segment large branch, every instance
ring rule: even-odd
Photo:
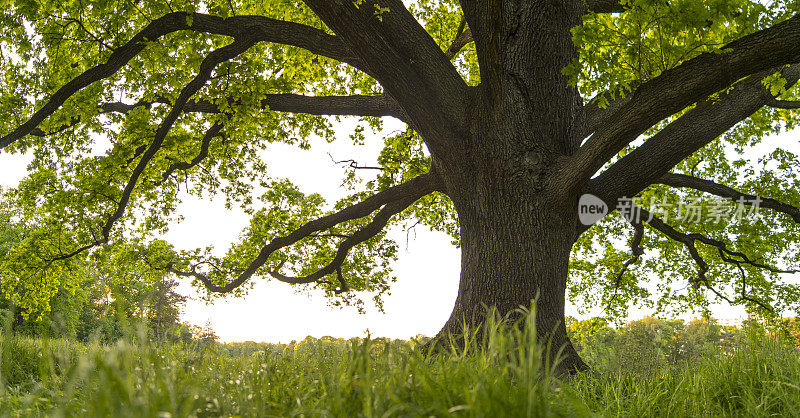
[[[133,192],[147,166],[159,150],[172,127],[182,113],[184,107],[195,93],[201,89],[211,76],[213,69],[221,63],[230,60],[244,52],[256,43],[253,38],[238,39],[226,46],[211,52],[201,63],[198,73],[181,91],[170,111],[160,124],[150,144],[143,152],[139,161],[133,170],[123,190],[114,212],[107,218],[101,230],[101,236],[90,243],[84,245],[69,253],[59,255],[48,261],[48,265],[55,261],[70,258],[90,249],[108,242],[112,230],[116,223],[124,214]]]
[[[585,104],[583,108],[586,127],[584,133],[580,136],[584,138],[606,124],[614,114],[630,101],[632,94],[619,95],[606,103],[605,107],[600,107],[600,103],[603,102],[602,92]]]
[[[743,193],[730,187],[708,180],[682,174],[676,174],[670,173],[661,177],[658,181],[658,183],[674,187],[691,188],[700,191],[718,196],[736,202],[758,202],[759,207],[763,207],[787,214],[797,223],[800,224],[800,208],[784,203],[774,199]]]
[[[446,57],[451,60],[456,57],[461,50],[467,45],[473,41],[471,30],[466,24],[466,19],[463,15],[456,33],[456,35],[450,46],[445,52]]]
[[[270,110],[279,112],[302,113],[316,115],[363,116],[376,117],[391,116],[405,121],[408,117],[392,98],[385,95],[318,96],[310,96],[295,94],[282,93],[278,94],[267,94],[261,101],[261,106]],[[188,102],[185,112],[219,113],[219,109],[217,105],[207,100]],[[229,100],[229,104],[237,104],[236,100]]]
[[[196,76],[183,88],[170,111],[159,126],[150,145],[137,164],[123,192],[119,207],[109,219],[104,229],[104,236],[107,236],[112,226],[122,215],[133,190],[136,186],[139,178],[162,145],[164,140],[174,124],[182,113],[184,107],[195,93],[203,87],[211,76],[213,69],[222,62],[229,61],[247,50],[259,41],[254,38],[241,38],[228,45],[212,52],[204,59]]]
[[[306,276],[292,277],[281,274],[277,269],[269,273],[274,277],[283,282],[296,284],[317,282],[321,280],[332,273],[337,272],[342,287],[347,287],[341,275],[341,267],[346,259],[350,249],[355,246],[377,235],[386,225],[392,216],[401,212],[422,196],[410,195],[387,204],[376,214],[369,224],[344,240],[339,246],[333,260],[320,269]]]
[[[714,93],[722,90],[748,75],[786,64],[800,63],[800,14],[768,28],[743,37],[722,47],[719,52],[703,54],[665,72],[636,89],[630,101],[614,114],[605,125],[597,130],[575,154],[562,163],[570,168],[570,185],[579,187],[621,149],[659,121]]]
[[[368,239],[378,233],[392,215],[402,210],[418,199],[434,191],[442,190],[438,177],[433,173],[427,173],[399,185],[389,188],[353,205],[331,214],[306,223],[288,235],[276,238],[263,247],[256,258],[235,279],[224,285],[216,284],[204,274],[197,271],[194,265],[192,271],[180,271],[171,264],[167,265],[166,269],[180,276],[197,278],[211,292],[226,293],[235,289],[255,274],[257,270],[265,264],[274,252],[298,242],[303,239],[342,223],[367,216],[382,207],[384,207],[369,224],[347,239],[340,248],[334,261],[346,256],[347,252],[353,246]],[[324,274],[318,272],[310,276],[299,278],[290,278],[274,271],[270,273],[280,280],[295,284],[315,282],[326,275],[335,272],[341,265],[342,260],[337,264],[333,262],[321,270]]]
[[[459,0],[463,13],[471,32],[471,36],[474,41],[480,72],[481,83],[497,92],[500,88],[500,73],[497,67],[499,61],[500,25],[502,10],[501,1]]]
[[[770,97],[766,105],[770,107],[784,109],[800,109],[800,101],[786,100],[779,100],[773,97]]]
[[[407,117],[404,112],[393,99],[385,95],[323,96],[306,96],[294,94],[271,94],[261,101],[262,105],[274,111],[312,114],[317,115],[345,115],[378,117],[385,116],[392,116],[402,120]]]
[[[407,116],[394,100],[385,95],[318,96],[310,96],[295,94],[279,93],[277,94],[267,94],[261,101],[261,106],[277,112],[303,113],[314,115],[349,116],[381,117],[389,116],[406,121]],[[98,106],[99,114],[116,113],[125,114],[138,107],[149,107],[155,104],[170,104],[169,99],[161,97],[151,101],[140,101],[130,104],[122,102],[116,102],[104,103]],[[220,113],[219,106],[207,100],[191,100],[184,107],[184,113]],[[34,128],[28,135],[43,137],[64,131],[81,123],[81,117],[73,117],[69,122],[47,133],[39,128]],[[237,100],[229,99],[229,104],[238,104]]]
[[[672,170],[673,167],[721,135],[768,103],[772,97],[762,82],[763,78],[777,70],[769,70],[749,77],[735,84],[729,91],[720,94],[715,98],[705,100],[671,123],[589,182],[583,189],[584,192],[594,194],[606,202],[610,207],[614,207],[618,198],[625,196],[634,196]],[[789,88],[800,79],[800,65],[794,65],[780,70]]]
[[[351,64],[357,68],[363,68],[358,58],[354,57],[350,50],[335,37],[315,28],[291,22],[282,21],[259,16],[238,16],[223,18],[200,13],[175,12],[154,20],[123,45],[115,49],[106,62],[91,68],[68,82],[53,94],[43,106],[24,123],[11,132],[0,138],[0,150],[30,133],[43,121],[57,110],[71,97],[79,91],[93,83],[112,76],[146,48],[147,42],[155,41],[170,33],[187,30],[229,36],[235,38],[245,38],[294,46],[306,49],[313,53]]]
[[[451,150],[450,142],[454,136],[466,132],[466,98],[468,87],[450,61],[436,43],[399,0],[387,0],[380,3],[369,0],[359,3],[348,1],[336,2],[321,0],[305,0],[306,4],[336,33],[363,62],[365,66],[390,96],[394,98],[409,116],[412,127],[422,134],[433,154],[443,157]]]
[[[149,107],[156,103],[169,103],[169,101],[165,99],[160,99],[156,101],[139,101],[133,104],[129,104],[119,101],[115,102],[103,103],[97,107],[100,114],[115,113],[126,114],[132,110],[139,107]],[[82,119],[78,116],[70,118],[70,121],[55,129],[47,132],[37,127],[32,130],[29,135],[40,137],[45,137],[53,134],[60,133],[81,123]]]

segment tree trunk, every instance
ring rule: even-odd
[[[434,167],[454,204],[460,222],[462,253],[462,269],[458,296],[451,316],[440,333],[461,333],[463,323],[478,326],[488,307],[495,307],[501,316],[536,303],[536,322],[539,342],[552,344],[552,356],[561,348],[563,357],[559,369],[564,373],[586,368],[567,337],[564,319],[564,305],[570,253],[576,235],[578,191],[565,186],[569,168],[560,165],[559,161],[575,152],[582,140],[584,117],[581,98],[577,88],[571,87],[562,70],[577,57],[577,49],[572,41],[570,29],[581,23],[584,2],[521,2],[507,1],[500,8],[474,9],[470,23],[481,63],[481,82],[467,106],[469,131],[453,133],[462,140],[445,155],[436,155]],[[487,13],[493,16],[483,31],[480,25]]]
[[[489,307],[494,307],[500,315],[512,314],[519,308],[529,309],[535,301],[536,326],[539,341],[552,346],[550,361],[560,350],[561,360],[557,368],[560,373],[572,373],[587,367],[578,355],[567,336],[564,318],[565,294],[570,253],[574,240],[577,210],[553,193],[544,190],[538,193],[508,179],[496,178],[497,182],[486,183],[472,194],[472,200],[456,202],[461,232],[462,266],[458,295],[451,315],[440,334],[461,334],[464,323],[479,327]],[[475,176],[481,180],[490,177]]]

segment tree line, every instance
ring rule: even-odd
[[[99,340],[103,342],[111,342],[143,330],[149,339],[179,343],[189,343],[196,337],[209,336],[211,331],[180,321],[188,298],[178,292],[178,281],[164,274],[160,275],[144,274],[137,268],[136,245],[130,241],[125,248],[118,248],[113,254],[99,253],[84,261],[71,264],[68,268],[59,271],[60,277],[55,277],[57,285],[45,296],[44,306],[48,309],[36,310],[24,307],[24,297],[38,291],[28,291],[15,280],[3,280],[0,295],[0,318],[5,327],[16,334],[39,337],[76,339],[80,341]],[[5,257],[10,248],[18,245],[31,235],[33,230],[9,205],[3,205],[0,209],[0,260],[7,261]],[[68,276],[78,277],[74,282]]]

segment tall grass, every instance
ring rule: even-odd
[[[450,349],[431,356],[415,341],[335,340],[305,341],[289,349],[269,344],[249,355],[231,356],[213,346],[153,346],[136,336],[113,345],[83,344],[70,341],[34,339],[4,335],[0,341],[0,416],[109,416],[154,417],[177,416],[293,416],[377,417],[394,416],[724,416],[787,416],[800,415],[800,368],[797,351],[767,338],[683,367],[670,367],[651,373],[589,371],[567,379],[554,379],[551,368],[544,364],[542,350],[535,342],[535,330],[529,317],[524,327],[508,327],[497,321],[490,321],[480,340],[470,336],[464,346],[455,344]]]

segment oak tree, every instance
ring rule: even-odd
[[[388,224],[409,219],[449,233],[460,244],[462,265],[457,301],[442,334],[477,322],[488,305],[506,314],[535,300],[539,337],[563,349],[565,371],[584,367],[565,334],[565,298],[619,312],[634,302],[657,307],[704,307],[718,299],[771,313],[797,307],[798,287],[780,276],[798,264],[797,236],[800,219],[796,155],[787,144],[761,140],[797,124],[796,82],[800,76],[800,18],[796,1],[705,0],[400,1],[396,0],[170,0],[0,0],[0,150],[35,155],[27,177],[4,197],[39,227],[0,261],[2,288],[32,310],[47,308],[47,296],[76,258],[114,259],[115,248],[137,246],[134,263],[192,279],[212,293],[239,293],[257,276],[322,289],[338,303],[360,303],[358,290],[381,295],[393,280],[387,266],[397,250],[384,231]],[[278,141],[306,148],[312,135],[332,138],[336,119],[357,117],[353,140],[363,144],[365,128],[379,129],[385,117],[405,122],[406,131],[386,134],[375,177],[349,176],[352,195],[329,207],[319,195],[305,195],[288,180],[266,178],[262,154]],[[203,249],[182,252],[154,239],[173,222],[181,188],[198,195],[221,196],[253,216],[239,243],[220,256]],[[715,197],[727,199],[724,213],[758,205],[765,210],[758,216],[709,223],[675,215],[687,199],[710,211]],[[579,218],[579,200],[587,194],[613,211],[624,197],[641,198],[631,203],[641,216],[607,216],[591,226]],[[768,150],[757,162],[750,158],[755,149]]]

